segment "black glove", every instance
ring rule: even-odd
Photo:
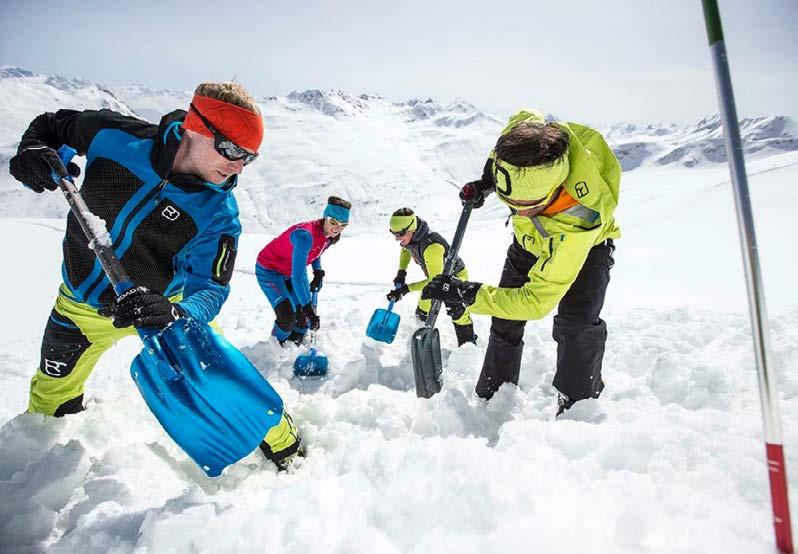
[[[451,304],[445,304],[446,311],[450,318],[454,321],[460,319],[464,315],[465,311],[465,305],[459,303],[455,304],[449,303]]]
[[[308,324],[308,328],[313,331],[317,331],[320,327],[320,320],[313,305],[311,304],[307,304],[301,307],[303,314],[304,314]]]
[[[69,176],[76,177],[80,176],[80,168],[72,162],[68,163],[67,167],[64,166],[56,151],[46,146],[30,147],[23,150],[11,159],[9,163],[10,174],[28,188],[37,193],[41,193],[45,190],[55,190],[59,187],[50,174],[54,172],[61,178]]]
[[[154,328],[163,329],[181,317],[184,313],[176,304],[172,304],[169,299],[161,294],[152,292],[144,286],[137,286],[124,292],[115,298],[108,307],[99,311],[100,315],[113,317],[113,327],[124,328],[132,325],[138,328]]]
[[[398,270],[396,275],[393,281],[394,285],[394,286],[399,285],[404,285],[406,281],[406,279],[407,271],[402,269]]]
[[[415,317],[418,322],[421,323],[425,323],[429,315],[428,312],[419,307],[416,307],[415,313]]]
[[[482,285],[481,283],[465,281],[461,281],[455,277],[441,274],[436,276],[426,285],[422,291],[422,299],[434,299],[443,301],[448,306],[451,304],[458,304],[469,306],[475,302],[477,292]]]
[[[387,299],[392,302],[398,302],[404,296],[410,292],[408,287],[406,284],[402,284],[402,285],[390,291],[386,296]]]
[[[310,292],[318,292],[322,287],[323,283],[323,279],[325,274],[324,270],[318,269],[313,269],[313,279],[310,284]]]
[[[463,205],[470,201],[475,209],[483,206],[487,195],[491,192],[493,186],[485,186],[485,183],[481,180],[466,183],[460,190],[459,196]]]

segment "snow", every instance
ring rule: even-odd
[[[399,112],[428,122],[460,111],[419,101],[402,106],[343,94],[329,97],[344,112],[330,117],[295,100],[265,99],[272,112],[272,141],[262,157],[280,159],[291,178],[265,163],[237,193],[247,211],[230,297],[218,318],[227,337],[251,359],[281,395],[303,434],[310,453],[294,470],[280,475],[257,451],[212,480],[171,442],[148,411],[129,376],[129,365],[140,345],[135,337],[124,339],[101,358],[86,387],[87,411],[60,419],[25,413],[29,380],[38,362],[41,335],[58,288],[64,218],[35,218],[21,206],[64,199],[25,192],[0,198],[6,217],[0,218],[5,260],[23,260],[0,274],[0,285],[7,293],[0,330],[0,549],[4,552],[334,552],[347,553],[506,552],[687,553],[711,551],[752,553],[773,552],[773,535],[760,410],[732,194],[725,164],[643,164],[624,175],[618,218],[622,229],[604,313],[610,331],[604,363],[605,390],[600,399],[581,402],[555,422],[556,392],[551,386],[556,356],[550,318],[527,324],[520,387],[504,386],[488,404],[472,392],[482,364],[490,320],[476,317],[477,344],[458,348],[448,317],[439,318],[444,360],[444,391],[427,401],[415,397],[408,341],[413,331],[414,294],[395,305],[402,320],[396,340],[389,346],[364,337],[372,310],[385,306],[400,251],[380,215],[411,199],[435,230],[451,238],[459,208],[454,189],[419,174],[428,162],[408,166],[401,190],[390,185],[395,159],[406,154],[468,164],[453,180],[478,173],[485,152],[474,146],[483,129],[431,125],[422,132],[388,122]],[[329,357],[329,376],[316,381],[293,378],[293,360],[308,348],[282,350],[269,337],[273,315],[254,278],[256,252],[287,223],[309,216],[340,183],[318,186],[340,155],[359,177],[375,172],[374,200],[363,190],[343,239],[324,255],[325,284],[320,294],[318,349]],[[750,157],[748,167],[770,320],[773,361],[781,404],[787,469],[798,468],[798,292],[793,284],[798,261],[787,235],[789,207],[797,202],[798,152],[773,150]],[[511,237],[504,225],[505,210],[492,198],[471,217],[462,252],[472,279],[496,284]],[[316,200],[310,207],[289,204],[280,195]],[[290,112],[308,122],[300,132],[291,128]],[[153,107],[167,96],[150,95]]]
[[[106,223],[103,219],[89,211],[82,211],[81,215],[87,223],[94,238],[89,243],[90,248],[94,247],[95,243],[101,246],[111,247],[112,243],[109,233],[107,229]]]

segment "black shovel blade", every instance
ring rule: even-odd
[[[441,390],[441,378],[442,366],[439,333],[437,328],[423,327],[416,330],[411,338],[411,351],[417,396],[421,398],[429,398]]]

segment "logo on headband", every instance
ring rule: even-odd
[[[502,167],[497,164],[494,164],[495,171],[494,172],[494,180],[496,185],[496,189],[499,194],[509,197],[511,195],[512,191],[511,179],[509,173],[506,169]],[[504,191],[500,186],[500,181],[498,178],[498,172],[501,172],[505,179],[506,188]]]

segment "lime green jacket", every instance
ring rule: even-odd
[[[421,218],[417,216],[417,226],[409,244],[401,248],[399,263],[399,269],[406,270],[412,258],[419,265],[424,273],[426,279],[407,285],[411,292],[421,291],[428,283],[430,279],[442,273],[449,247],[448,243],[441,235],[430,230],[428,224]],[[466,275],[464,262],[458,257],[454,262],[453,273],[459,276]]]
[[[424,280],[412,283],[408,283],[408,289],[412,292],[417,292],[422,290],[428,283],[430,278],[442,273],[444,264],[445,252],[443,245],[435,243],[431,243],[424,251],[423,254],[424,260],[429,277]],[[411,259],[411,255],[409,251],[403,248],[400,254],[400,261],[399,265],[400,269],[406,270]]]
[[[424,249],[423,254],[424,262],[426,267],[427,279],[412,283],[407,284],[409,291],[414,292],[420,291],[429,283],[430,279],[442,273],[444,266],[446,252],[444,246],[438,243],[432,243]],[[403,248],[400,254],[400,258],[399,269],[406,270],[411,259],[411,255],[409,251]]]
[[[475,302],[470,308],[471,313],[489,315],[511,320],[533,320],[543,318],[557,305],[575,280],[584,263],[591,248],[607,239],[620,238],[620,231],[613,216],[618,203],[621,173],[620,164],[600,133],[588,127],[573,123],[560,123],[569,133],[569,159],[571,171],[562,186],[579,204],[562,212],[549,216],[524,217],[516,215],[512,217],[515,238],[523,248],[538,259],[528,274],[530,279],[522,288],[504,288],[482,285],[478,291]],[[502,134],[518,123],[524,121],[544,121],[543,114],[533,110],[523,110],[511,118]],[[490,157],[495,157],[495,152],[491,152]]]

